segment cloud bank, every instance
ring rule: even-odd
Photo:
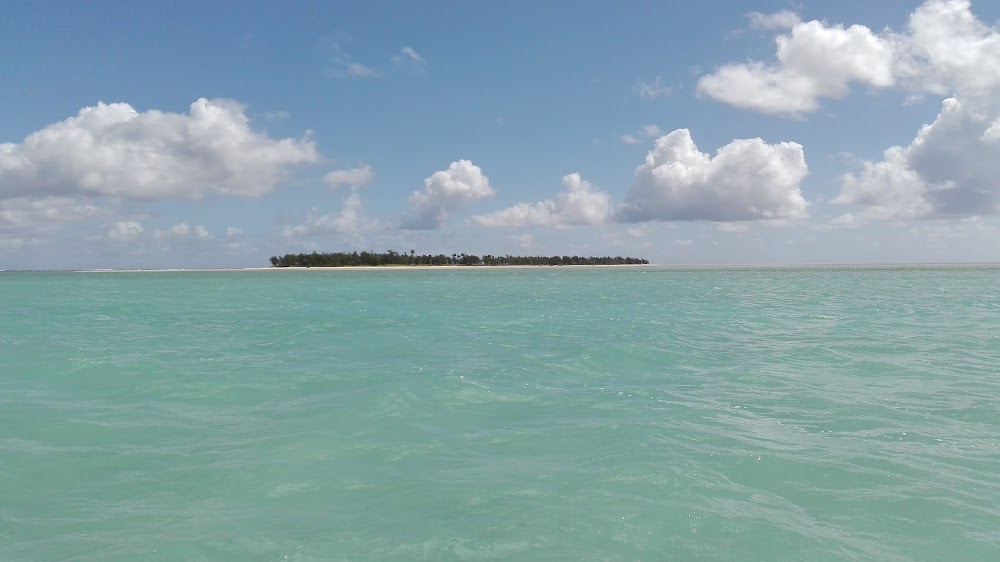
[[[902,87],[912,91],[951,96],[942,101],[941,110],[933,122],[920,128],[909,146],[893,146],[885,150],[881,162],[863,161],[859,172],[845,175],[842,180],[841,191],[834,203],[861,207],[835,219],[835,223],[849,225],[870,220],[892,220],[962,218],[1000,214],[1000,188],[996,181],[1000,173],[1000,28],[984,24],[971,11],[971,3],[965,0],[933,0],[925,3],[911,14],[906,33],[895,37],[901,48],[897,50],[896,71]]]
[[[564,191],[554,199],[545,200],[534,204],[521,203],[497,212],[473,217],[474,221],[483,226],[492,227],[556,226],[586,225],[601,224],[608,221],[612,214],[611,196],[607,193],[595,190],[589,182],[584,181],[577,172],[563,177]]]
[[[981,111],[973,104],[964,103],[954,97],[943,101],[942,110],[934,122],[923,127],[908,147],[894,146],[886,150],[880,162],[863,161],[861,173],[844,175],[840,193],[834,203],[861,206],[864,210],[839,217],[838,222],[846,224],[872,219],[891,220],[962,217],[1000,214],[1000,187],[997,182],[1000,171],[1000,114],[996,111]]]
[[[918,131],[910,144],[886,148],[880,161],[862,161],[859,171],[845,175],[834,203],[860,208],[836,218],[834,224],[849,225],[871,220],[900,220],[971,217],[1000,214],[1000,192],[995,179],[1000,173],[1000,27],[985,24],[972,13],[970,0],[928,0],[911,13],[904,31],[898,32],[888,29],[876,32],[862,25],[831,25],[818,21],[799,22],[796,15],[788,12],[749,15],[752,28],[785,31],[776,36],[775,62],[752,61],[724,65],[699,79],[698,93],[734,106],[782,116],[800,116],[820,109],[822,100],[844,98],[853,85],[901,90],[913,98],[928,94],[947,96],[937,117]]]
[[[192,103],[188,115],[153,110],[138,112],[126,103],[100,104],[82,109],[77,115],[28,135],[22,143],[0,143],[0,198],[85,195],[141,199],[177,198],[198,199],[212,194],[223,195],[258,196],[269,192],[283,181],[293,166],[317,162],[319,156],[311,139],[274,139],[251,129],[243,107],[231,100],[208,100],[203,98]]]
[[[737,139],[719,149],[714,156],[701,152],[693,141],[687,129],[678,129],[659,138],[635,173],[635,179],[622,205],[615,209],[608,193],[596,190],[576,173],[563,177],[564,191],[555,198],[533,203],[521,203],[497,212],[472,217],[478,224],[489,227],[555,226],[589,225],[613,222],[629,223],[651,221],[710,221],[719,222],[796,220],[808,217],[808,204],[800,190],[800,182],[808,173],[802,146],[791,142],[768,144],[760,139]]]
[[[769,30],[789,30],[775,37],[776,49],[774,62],[753,61],[727,64],[701,77],[698,83],[698,93],[733,106],[776,115],[798,116],[818,110],[823,99],[840,99],[848,94],[852,84],[879,88],[898,87],[911,92],[962,97],[992,95],[1000,82],[1000,36],[996,27],[986,25],[973,14],[970,0],[928,0],[911,14],[904,32],[895,32],[889,29],[877,33],[864,25],[830,25],[816,20],[801,22],[795,14],[786,11],[768,15],[753,13],[749,16],[752,27]]]

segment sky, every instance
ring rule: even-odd
[[[570,0],[299,2],[69,2],[16,0],[0,3],[0,269],[53,269],[265,267],[271,255],[318,251],[384,251],[476,254],[634,256],[659,264],[746,264],[1000,262],[1000,3],[979,0],[863,1],[776,0],[683,2]]]

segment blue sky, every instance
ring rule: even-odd
[[[0,268],[137,268],[265,266],[270,255],[304,251],[415,249],[422,253],[633,255],[659,263],[755,263],[1000,261],[1000,193],[1000,5],[984,2],[929,0],[925,2],[457,2],[180,2],[171,4],[15,2],[0,5]]]

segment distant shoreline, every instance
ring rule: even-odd
[[[979,267],[1000,268],[1000,262],[956,262],[950,263],[878,263],[832,264],[828,263],[786,264],[630,264],[598,265],[513,265],[506,266],[428,265],[351,266],[335,267],[258,267],[236,268],[180,268],[158,269],[91,269],[69,270],[0,270],[11,272],[20,271],[82,273],[141,273],[186,272],[238,272],[287,270],[292,271],[382,271],[487,270],[584,269],[628,269],[679,270],[729,270],[752,269],[901,269],[921,268],[936,269]]]
[[[653,266],[646,264],[625,264],[597,265],[590,264],[586,265],[499,265],[495,266],[477,265],[398,265],[372,266],[322,266],[310,267],[298,266],[276,267],[222,268],[189,268],[151,269],[100,269],[66,270],[79,273],[160,272],[230,272],[253,271],[278,271],[282,270],[297,271],[335,271],[339,270],[362,271],[440,270],[467,270],[488,269],[492,270],[507,269],[554,269],[619,268],[675,267],[673,266]]]

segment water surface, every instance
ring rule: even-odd
[[[799,268],[569,268],[372,271],[0,273],[0,560],[236,560],[503,559],[529,560],[1000,559],[1000,266],[879,267]]]

